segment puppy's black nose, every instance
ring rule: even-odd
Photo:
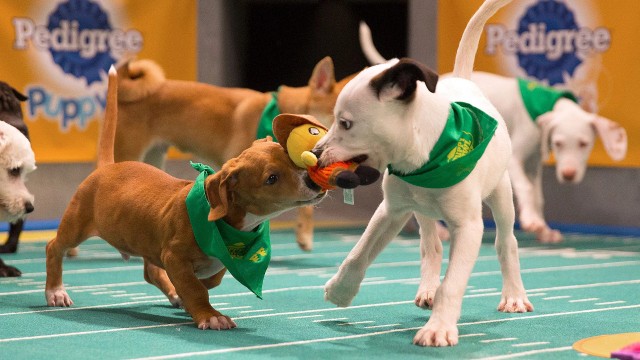
[[[24,205],[25,209],[25,213],[30,213],[34,211],[34,207],[32,203],[27,201]]]
[[[320,158],[322,154],[323,150],[321,149],[313,149],[311,152],[318,158]]]

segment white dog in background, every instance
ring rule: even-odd
[[[565,96],[561,96],[541,115],[533,118],[527,110],[519,89],[518,79],[482,72],[475,72],[470,76],[503,117],[507,125],[512,142],[513,154],[509,167],[509,171],[518,205],[520,226],[524,231],[535,233],[539,242],[552,243],[563,241],[561,233],[550,228],[544,218],[544,200],[542,186],[542,164],[553,151],[556,164],[555,169],[557,180],[561,183],[577,184],[581,182],[585,173],[589,156],[591,152],[597,135],[602,141],[607,154],[615,161],[622,160],[626,156],[627,142],[626,131],[618,123],[583,109],[598,111],[594,95],[597,90],[589,88],[595,84],[580,84],[581,88],[572,90],[581,95],[589,95],[580,99],[582,107]],[[386,62],[374,46],[370,30],[365,23],[360,23],[360,42],[363,52],[370,63],[375,64]],[[564,78],[570,88],[575,88],[576,79]]]
[[[15,222],[34,210],[34,196],[30,193],[25,185],[26,176],[36,168],[34,154],[31,148],[29,140],[16,128],[3,121],[0,121],[0,221]],[[13,267],[5,265],[0,259],[0,276],[19,276],[20,272]]]
[[[385,174],[383,181],[384,197],[361,238],[342,264],[337,274],[325,284],[325,298],[339,306],[348,306],[356,295],[367,268],[388,243],[394,238],[411,215],[415,214],[420,225],[421,280],[415,300],[417,306],[433,309],[430,319],[414,337],[414,343],[423,346],[444,346],[458,344],[457,322],[460,316],[463,296],[481,245],[483,232],[482,205],[483,201],[491,208],[497,224],[496,246],[503,276],[503,288],[498,310],[505,312],[525,312],[534,310],[525,293],[520,271],[517,243],[513,230],[515,218],[511,185],[506,170],[512,150],[506,126],[498,112],[469,79],[482,30],[487,19],[511,0],[487,0],[470,21],[461,39],[455,63],[454,77],[439,81],[436,74],[411,59],[395,60],[365,69],[347,84],[339,96],[334,110],[335,120],[328,133],[315,147],[323,164],[352,159],[365,159],[363,163],[383,171],[388,167],[393,168],[396,175]],[[448,119],[461,104],[451,102],[466,102],[481,110],[469,112],[472,123],[494,123],[494,135],[473,134],[487,145],[484,152],[465,178],[456,183],[438,188],[415,186],[404,180],[404,176],[431,164],[428,160],[440,158],[431,152],[444,136],[443,131],[457,121]],[[444,219],[451,231],[451,252],[449,266],[441,284],[442,243],[436,232],[436,219]],[[461,131],[453,149],[442,151],[450,160],[478,154],[468,144]],[[442,178],[457,176],[452,172],[446,172]],[[495,120],[486,120],[487,115]]]

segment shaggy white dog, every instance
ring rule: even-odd
[[[14,222],[23,218],[28,213],[32,212],[34,208],[33,204],[34,198],[25,185],[26,175],[36,169],[34,152],[28,139],[18,130],[4,121],[0,121],[0,221]]]

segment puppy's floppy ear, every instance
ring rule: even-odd
[[[208,217],[208,221],[215,221],[222,218],[228,214],[230,204],[233,202],[233,195],[231,191],[233,187],[237,182],[237,178],[235,173],[225,174],[222,171],[208,177],[205,181],[205,192],[211,207]]]
[[[370,81],[370,85],[374,90],[379,98],[385,97],[385,92],[390,91],[393,98],[407,102],[412,100],[415,94],[417,87],[417,81],[421,81],[425,83],[429,92],[435,92],[438,79],[438,74],[426,66],[412,59],[407,58],[403,58],[390,68],[379,74]]]
[[[542,136],[541,137],[541,156],[543,161],[545,161],[549,158],[550,154],[550,139],[551,133],[555,125],[553,116],[550,111],[539,116],[536,120],[537,125],[540,127]]]
[[[28,100],[28,97],[17,90],[15,88],[11,87],[11,89],[13,93],[19,101],[24,101]]]
[[[600,116],[595,116],[592,121],[592,125],[602,141],[609,157],[615,161],[620,161],[625,158],[627,150],[627,143],[628,143],[626,130],[621,125],[616,122]]]

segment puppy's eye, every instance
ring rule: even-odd
[[[563,144],[564,146],[563,142],[557,141],[555,143],[554,141],[554,146],[559,149],[562,148]]]
[[[9,175],[13,177],[19,177],[21,175],[22,169],[23,168],[13,168],[8,170]]]
[[[346,120],[340,120],[339,124],[343,129],[348,130],[352,127],[352,121]]]
[[[579,143],[579,147],[582,148],[586,148],[588,146],[588,142],[584,141],[580,141]]]
[[[267,179],[265,183],[268,185],[272,185],[276,183],[278,180],[278,176],[274,174],[271,174]]]

